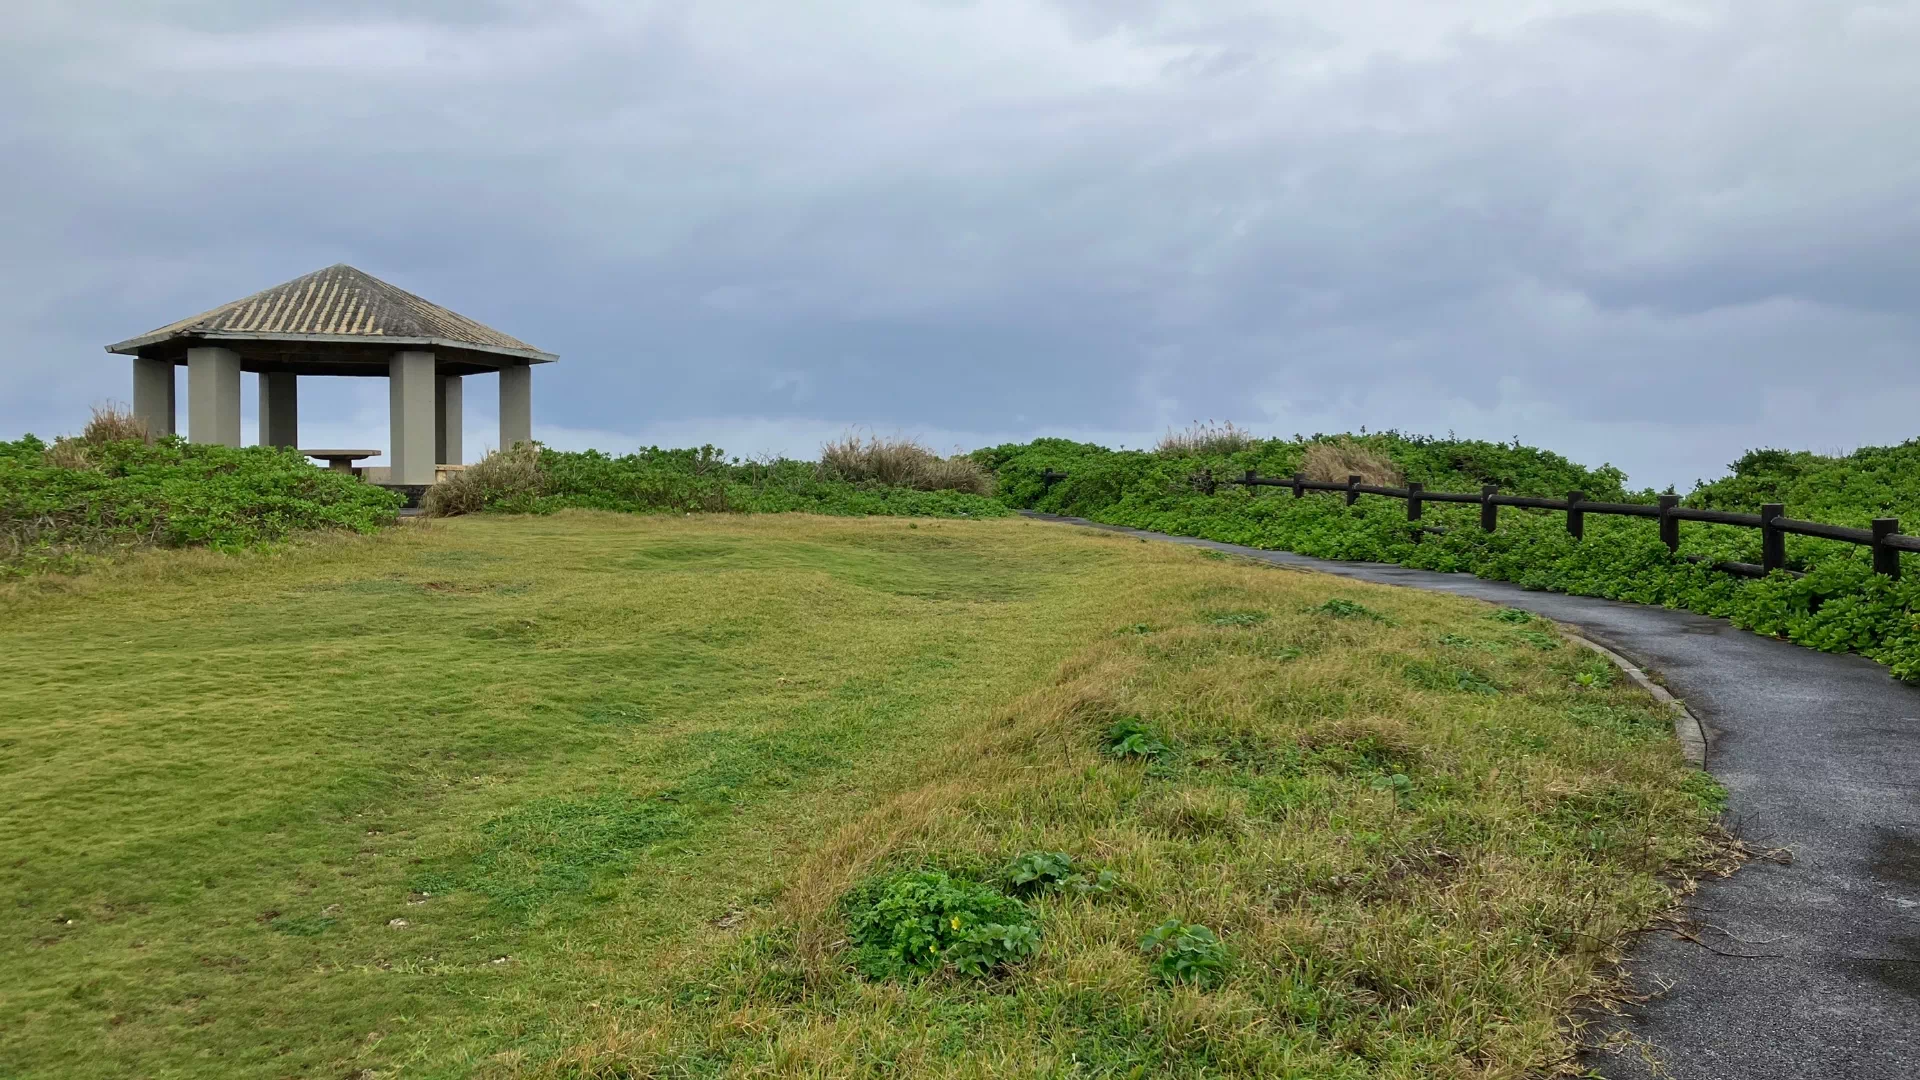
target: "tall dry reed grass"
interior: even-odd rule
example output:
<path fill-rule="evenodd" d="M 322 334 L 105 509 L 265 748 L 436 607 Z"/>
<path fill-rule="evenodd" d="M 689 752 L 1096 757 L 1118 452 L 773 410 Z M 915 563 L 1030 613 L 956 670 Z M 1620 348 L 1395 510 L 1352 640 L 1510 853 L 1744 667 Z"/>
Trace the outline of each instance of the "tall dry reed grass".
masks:
<path fill-rule="evenodd" d="M 822 446 L 820 468 L 829 476 L 855 483 L 868 482 L 927 491 L 951 490 L 983 496 L 993 494 L 994 474 L 973 459 L 958 455 L 944 459 L 916 439 L 904 437 L 883 437 L 871 434 L 864 438 L 853 431 Z"/>
<path fill-rule="evenodd" d="M 1226 455 L 1250 449 L 1259 441 L 1251 433 L 1230 421 L 1219 423 L 1209 420 L 1194 423 L 1182 431 L 1169 430 L 1156 447 L 1156 453 L 1167 456 L 1202 455 Z"/>
<path fill-rule="evenodd" d="M 153 442 L 152 438 L 145 426 L 135 418 L 131 412 L 117 405 L 94 406 L 90 419 L 78 436 L 60 436 L 43 451 L 43 461 L 52 468 L 87 469 L 95 467 L 92 448 L 123 441 Z"/>
<path fill-rule="evenodd" d="M 518 496 L 538 496 L 546 491 L 546 478 L 540 466 L 541 447 L 536 443 L 522 442 L 510 449 L 494 451 L 478 462 L 429 487 L 421 498 L 422 513 L 431 517 L 446 517 L 477 513 L 484 509 L 490 499 Z"/>
<path fill-rule="evenodd" d="M 1364 484 L 1379 486 L 1399 486 L 1403 481 L 1402 471 L 1387 456 L 1350 440 L 1343 439 L 1332 442 L 1310 444 L 1303 457 L 1301 467 L 1306 479 L 1323 482 L 1345 483 L 1350 476 L 1359 475 Z"/>

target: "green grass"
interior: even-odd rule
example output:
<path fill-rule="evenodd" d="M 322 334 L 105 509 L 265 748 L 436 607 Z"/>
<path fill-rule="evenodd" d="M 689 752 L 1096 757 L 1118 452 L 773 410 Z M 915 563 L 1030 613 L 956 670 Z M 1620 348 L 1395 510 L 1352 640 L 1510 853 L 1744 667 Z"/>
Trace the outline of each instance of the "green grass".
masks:
<path fill-rule="evenodd" d="M 1685 769 L 1658 712 L 1628 686 L 1581 683 L 1582 650 L 1545 650 L 1477 604 L 1202 558 L 1198 552 L 1022 521 L 857 521 L 794 516 L 661 518 L 573 512 L 538 518 L 484 516 L 255 554 L 155 553 L 77 579 L 43 578 L 0 591 L 0 926 L 0 1076 L 901 1075 L 1518 1075 L 1565 1060 L 1564 1022 L 1577 997 L 1607 991 L 1613 946 L 1672 900 L 1661 874 L 1705 858 L 1716 787 Z M 920 868 L 983 884 L 1030 852 L 1057 852 L 1113 887 L 1033 895 L 1038 953 L 991 976 L 874 980 L 855 970 L 842 899 L 881 873 Z M 1226 967 L 1197 981 L 1163 977 L 1140 941 L 1170 919 L 1217 933 Z M 1164 749 L 1150 755 L 1108 753 L 1107 736 L 1126 717 Z M 1319 610 L 1336 599 L 1379 618 L 1330 618 Z M 1182 930 L 1174 945 L 1198 956 L 1206 937 Z"/>

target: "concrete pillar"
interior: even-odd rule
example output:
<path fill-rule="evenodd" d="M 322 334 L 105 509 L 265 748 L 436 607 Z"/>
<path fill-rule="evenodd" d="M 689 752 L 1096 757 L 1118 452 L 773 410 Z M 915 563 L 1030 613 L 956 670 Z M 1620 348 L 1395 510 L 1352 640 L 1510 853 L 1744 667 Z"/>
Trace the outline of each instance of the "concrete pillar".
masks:
<path fill-rule="evenodd" d="M 460 376 L 439 375 L 436 399 L 436 459 L 439 464 L 463 464 L 462 428 L 463 420 L 463 384 Z"/>
<path fill-rule="evenodd" d="M 189 389 L 189 438 L 193 443 L 241 446 L 241 369 L 239 356 L 230 350 L 216 347 L 201 347 L 188 349 Z"/>
<path fill-rule="evenodd" d="M 531 419 L 531 368 L 528 364 L 501 368 L 499 379 L 499 405 L 500 449 L 506 450 L 521 442 L 532 442 Z"/>
<path fill-rule="evenodd" d="M 423 351 L 403 351 L 395 354 L 390 363 L 390 482 L 396 484 L 432 484 L 435 477 L 436 436 L 435 423 L 437 388 L 434 354 Z"/>
<path fill-rule="evenodd" d="M 297 377 L 291 372 L 262 372 L 258 374 L 259 392 L 259 444 L 265 446 L 293 448 L 297 446 Z"/>
<path fill-rule="evenodd" d="M 176 429 L 175 406 L 175 378 L 174 365 L 171 361 L 153 360 L 136 357 L 132 359 L 133 369 L 133 413 L 135 420 L 144 425 L 151 439 L 174 434 Z"/>

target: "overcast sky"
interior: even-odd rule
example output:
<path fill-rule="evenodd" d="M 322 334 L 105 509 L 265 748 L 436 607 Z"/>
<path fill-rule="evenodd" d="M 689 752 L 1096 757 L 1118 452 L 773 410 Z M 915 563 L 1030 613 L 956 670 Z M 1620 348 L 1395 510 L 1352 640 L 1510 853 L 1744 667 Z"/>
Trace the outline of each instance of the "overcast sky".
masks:
<path fill-rule="evenodd" d="M 0 46 L 0 436 L 74 431 L 93 403 L 130 397 L 129 363 L 101 346 L 335 262 L 346 262 L 562 356 L 535 374 L 535 435 L 566 447 L 700 443 L 805 456 L 851 425 L 922 436 L 943 450 L 1055 433 L 1136 447 L 1194 419 L 1231 419 L 1262 434 L 1385 428 L 1526 441 L 1627 469 L 1635 485 L 1691 484 L 1757 444 L 1835 451 L 1920 434 L 1920 2 L 1605 0 L 928 0 L 123 2 L 12 0 Z M 386 388 L 379 381 L 302 379 L 302 444 L 386 446 Z M 494 380 L 469 380 L 468 454 L 493 442 Z"/>

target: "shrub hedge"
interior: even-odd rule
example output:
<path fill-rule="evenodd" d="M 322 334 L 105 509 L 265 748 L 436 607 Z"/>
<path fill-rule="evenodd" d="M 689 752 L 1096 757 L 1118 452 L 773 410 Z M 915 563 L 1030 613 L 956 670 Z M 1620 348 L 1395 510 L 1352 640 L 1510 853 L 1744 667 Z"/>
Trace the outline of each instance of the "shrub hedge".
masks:
<path fill-rule="evenodd" d="M 1007 515 L 1008 508 L 993 498 L 952 490 L 924 490 L 846 479 L 815 463 L 783 459 L 752 461 L 731 458 L 711 445 L 688 449 L 649 448 L 616 457 L 597 451 L 537 450 L 535 477 L 525 481 L 520 471 L 504 468 L 513 452 L 500 455 L 502 478 L 514 477 L 516 482 L 491 488 L 478 497 L 486 510 L 515 513 L 545 513 L 569 507 L 628 512 L 803 512 L 847 516 L 995 517 Z M 484 479 L 491 467 L 484 462 L 468 470 Z"/>
<path fill-rule="evenodd" d="M 75 570 L 94 557 L 133 546 L 206 546 L 227 551 L 255 547 L 307 530 L 342 529 L 365 533 L 394 522 L 401 497 L 343 474 L 318 469 L 294 450 L 259 447 L 239 448 L 194 444 L 172 437 L 151 444 L 138 438 L 103 441 L 61 440 L 57 450 L 31 435 L 0 445 L 0 578 L 47 570 Z"/>
<path fill-rule="evenodd" d="M 1316 437 L 1260 441 L 1231 454 L 1125 451 L 1056 439 L 998 446 L 975 455 L 998 474 L 1000 497 L 1008 506 L 1072 515 L 1108 523 L 1334 559 L 1384 562 L 1516 582 L 1528 588 L 1659 604 L 1728 618 L 1739 626 L 1827 651 L 1854 651 L 1881 661 L 1899 678 L 1920 681 L 1920 557 L 1906 556 L 1905 576 L 1898 583 L 1872 573 L 1868 548 L 1803 537 L 1787 538 L 1788 566 L 1806 576 L 1777 573 L 1763 580 L 1737 578 L 1688 560 L 1759 562 L 1759 530 L 1687 523 L 1678 555 L 1667 552 L 1652 521 L 1589 514 L 1581 542 L 1567 535 L 1564 515 L 1502 507 L 1499 532 L 1487 534 L 1478 527 L 1478 507 L 1428 503 L 1422 524 L 1448 530 L 1416 538 L 1401 501 L 1365 496 L 1350 509 L 1338 493 L 1293 498 L 1288 491 L 1223 486 L 1212 496 L 1194 491 L 1187 478 L 1204 467 L 1225 478 L 1254 468 L 1263 475 L 1291 475 L 1312 445 L 1334 440 Z M 1793 516 L 1858 527 L 1879 516 L 1899 516 L 1920 527 L 1920 439 L 1896 447 L 1865 449 L 1844 458 L 1759 450 L 1734 463 L 1732 476 L 1698 486 L 1683 505 L 1752 512 L 1763 502 L 1783 502 Z M 1558 498 L 1575 489 L 1601 501 L 1653 502 L 1654 491 L 1626 491 L 1622 472 L 1607 465 L 1590 470 L 1549 452 L 1513 444 L 1419 437 L 1390 432 L 1348 438 L 1388 457 L 1411 479 L 1437 491 L 1475 491 L 1485 482 L 1516 494 Z M 1048 489 L 1040 478 L 1048 468 L 1068 475 Z"/>

